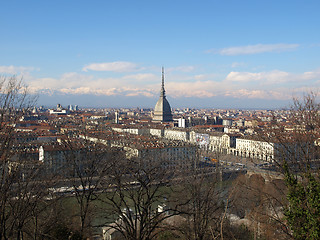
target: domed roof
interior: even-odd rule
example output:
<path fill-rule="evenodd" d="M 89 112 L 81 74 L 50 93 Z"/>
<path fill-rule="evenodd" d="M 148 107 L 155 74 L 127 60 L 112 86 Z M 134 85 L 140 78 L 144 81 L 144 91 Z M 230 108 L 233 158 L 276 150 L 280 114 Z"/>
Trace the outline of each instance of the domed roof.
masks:
<path fill-rule="evenodd" d="M 158 121 L 165 122 L 172 121 L 172 116 L 171 109 L 170 105 L 165 96 L 163 98 L 161 95 L 155 106 L 154 111 L 154 115 L 153 119 L 154 121 Z"/>
<path fill-rule="evenodd" d="M 170 112 L 171 115 L 171 108 L 169 103 L 165 97 L 160 97 L 155 106 L 154 111 L 155 112 Z"/>

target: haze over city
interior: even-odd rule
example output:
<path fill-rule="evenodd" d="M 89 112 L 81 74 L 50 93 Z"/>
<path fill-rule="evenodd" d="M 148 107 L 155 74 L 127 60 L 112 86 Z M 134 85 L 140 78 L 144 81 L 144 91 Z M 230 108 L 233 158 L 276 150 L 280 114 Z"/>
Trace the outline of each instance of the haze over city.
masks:
<path fill-rule="evenodd" d="M 161 83 L 161 66 L 165 67 L 165 83 L 167 97 L 172 107 L 249 108 L 279 108 L 288 106 L 294 97 L 311 90 L 318 91 L 320 76 L 320 47 L 318 26 L 320 21 L 319 9 L 320 1 L 150 1 L 32 1 L 1 1 L 0 6 L 1 10 L 0 21 L 1 30 L 0 47 L 0 75 L 10 75 L 15 74 L 27 84 L 31 93 L 39 96 L 38 105 L 75 104 L 85 107 L 154 107 L 159 95 Z"/>

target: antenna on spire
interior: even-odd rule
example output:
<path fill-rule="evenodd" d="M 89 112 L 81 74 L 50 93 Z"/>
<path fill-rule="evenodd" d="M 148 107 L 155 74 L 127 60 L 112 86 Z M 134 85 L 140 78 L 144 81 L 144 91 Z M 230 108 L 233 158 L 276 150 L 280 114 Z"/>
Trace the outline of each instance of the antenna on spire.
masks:
<path fill-rule="evenodd" d="M 162 86 L 164 89 L 164 67 L 162 65 Z"/>
<path fill-rule="evenodd" d="M 162 81 L 161 92 L 161 96 L 165 96 L 164 81 L 164 67 L 162 67 Z"/>

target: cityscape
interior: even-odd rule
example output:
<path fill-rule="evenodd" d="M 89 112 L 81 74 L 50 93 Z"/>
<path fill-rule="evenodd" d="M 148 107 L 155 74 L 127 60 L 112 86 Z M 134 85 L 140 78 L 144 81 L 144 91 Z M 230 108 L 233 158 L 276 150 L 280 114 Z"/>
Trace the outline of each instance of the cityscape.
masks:
<path fill-rule="evenodd" d="M 320 109 L 319 86 L 320 80 L 319 3 L 315 1 L 218 1 L 174 1 L 154 2 L 145 0 L 137 1 L 59 1 L 46 2 L 17 0 L 0 3 L 3 12 L 0 21 L 3 36 L 0 43 L 0 239 L 79 240 L 232 240 L 253 240 L 320 239 Z"/>
<path fill-rule="evenodd" d="M 14 230 L 11 234 L 33 235 L 27 230 L 36 228 L 35 236 L 49 234 L 55 238 L 74 237 L 81 240 L 85 237 L 92 239 L 140 239 L 142 233 L 158 239 L 184 239 L 184 231 L 194 231 L 203 219 L 209 218 L 207 225 L 218 224 L 216 231 L 217 236 L 229 238 L 231 234 L 239 239 L 267 237 L 271 239 L 287 239 L 290 230 L 281 228 L 288 225 L 284 216 L 286 187 L 285 175 L 290 173 L 293 177 L 305 170 L 316 172 L 318 168 L 319 136 L 317 129 L 319 106 L 311 94 L 305 97 L 304 102 L 296 102 L 292 109 L 280 110 L 252 110 L 172 108 L 166 97 L 164 68 L 162 68 L 161 83 L 158 100 L 153 108 L 81 108 L 75 104 L 64 107 L 59 103 L 55 108 L 28 106 L 30 96 L 20 97 L 22 87 L 15 77 L 6 80 L 9 84 L 3 87 L 15 87 L 4 95 L 9 101 L 3 101 L 2 116 L 3 161 L 1 166 L 3 185 L 14 197 L 13 204 L 22 204 L 22 208 L 8 211 L 9 221 L 18 221 L 19 217 L 11 219 L 9 211 L 36 211 L 22 217 L 25 222 L 20 230 Z M 62 220 L 57 216 L 43 221 L 41 214 L 48 214 L 52 202 L 62 204 L 52 208 L 64 215 L 67 220 Z M 146 233 L 128 232 L 127 227 L 137 230 L 144 224 L 155 229 Z M 37 217 L 41 223 L 56 222 L 57 226 L 50 228 L 46 225 L 42 228 L 31 221 L 32 217 Z M 205 228 L 196 234 L 204 234 L 205 238 L 211 239 L 212 232 Z M 190 205 L 190 201 L 198 201 L 207 207 Z M 289 164 L 286 174 L 282 160 Z M 186 194 L 187 189 L 191 186 L 197 188 Z M 279 223 L 270 224 L 271 219 L 277 219 Z M 3 218 L 4 228 L 9 223 Z M 222 233 L 219 227 L 225 227 Z M 48 206 L 41 210 L 36 208 Z M 252 199 L 247 197 L 253 194 Z M 255 187 L 258 183 L 263 185 Z"/>

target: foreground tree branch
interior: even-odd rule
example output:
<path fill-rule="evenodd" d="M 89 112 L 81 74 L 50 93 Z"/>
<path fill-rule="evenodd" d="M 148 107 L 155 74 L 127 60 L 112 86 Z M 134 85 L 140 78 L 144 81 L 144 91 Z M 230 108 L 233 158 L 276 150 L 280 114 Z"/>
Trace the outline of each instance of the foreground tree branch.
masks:
<path fill-rule="evenodd" d="M 317 99 L 317 95 L 311 92 L 307 94 L 301 99 L 295 98 L 292 106 L 288 112 L 290 116 L 285 125 L 275 121 L 264 129 L 259 129 L 260 137 L 274 146 L 275 150 L 275 157 L 274 161 L 284 175 L 284 177 L 288 190 L 287 201 L 288 199 L 288 205 L 284 210 L 286 218 L 295 239 L 318 239 L 320 236 L 320 207 L 319 203 L 320 189 L 319 172 L 320 160 L 320 149 L 319 145 L 320 129 L 320 106 Z"/>

